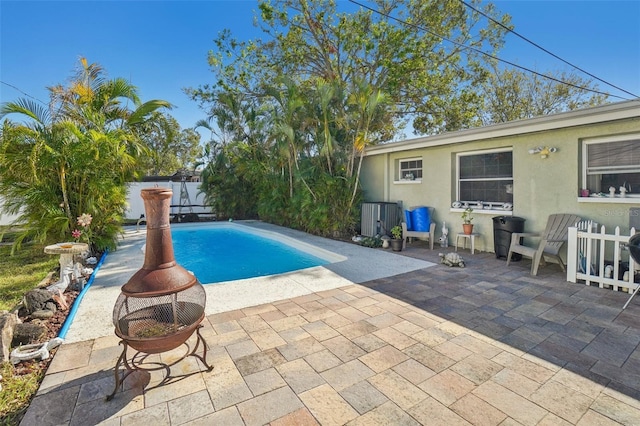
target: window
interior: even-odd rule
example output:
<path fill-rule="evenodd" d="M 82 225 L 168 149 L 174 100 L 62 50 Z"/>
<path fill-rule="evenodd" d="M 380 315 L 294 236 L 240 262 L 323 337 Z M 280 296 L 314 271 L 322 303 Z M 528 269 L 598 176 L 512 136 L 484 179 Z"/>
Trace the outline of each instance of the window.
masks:
<path fill-rule="evenodd" d="M 473 204 L 480 202 L 489 207 L 501 207 L 506 203 L 513 204 L 513 170 L 512 151 L 510 149 L 457 154 L 457 197 L 459 202 Z"/>
<path fill-rule="evenodd" d="M 411 159 L 403 159 L 399 160 L 398 176 L 398 180 L 421 180 L 423 175 L 422 174 L 422 158 L 413 158 Z"/>
<path fill-rule="evenodd" d="M 634 193 L 640 195 L 640 134 L 588 140 L 583 141 L 583 189 L 588 189 L 590 193 L 608 193 L 610 187 L 614 187 L 616 193 L 620 194 L 620 188 L 625 186 L 627 195 Z"/>

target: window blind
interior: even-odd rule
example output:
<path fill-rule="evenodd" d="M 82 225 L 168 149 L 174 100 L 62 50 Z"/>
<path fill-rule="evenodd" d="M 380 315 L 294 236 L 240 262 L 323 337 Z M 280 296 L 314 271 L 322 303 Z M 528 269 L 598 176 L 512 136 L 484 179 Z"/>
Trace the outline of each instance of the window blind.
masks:
<path fill-rule="evenodd" d="M 587 174 L 608 174 L 617 173 L 640 172 L 640 138 L 634 140 L 613 142 L 601 143 L 595 143 L 587 145 Z"/>

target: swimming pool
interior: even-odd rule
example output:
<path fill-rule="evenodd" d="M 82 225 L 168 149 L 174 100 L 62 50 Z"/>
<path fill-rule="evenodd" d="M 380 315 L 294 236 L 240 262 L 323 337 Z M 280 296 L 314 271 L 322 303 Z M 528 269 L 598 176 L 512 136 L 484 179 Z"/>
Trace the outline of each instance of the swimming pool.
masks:
<path fill-rule="evenodd" d="M 193 272 L 203 284 L 215 283 L 278 274 L 311 267 L 324 265 L 339 260 L 337 256 L 307 244 L 299 242 L 277 233 L 261 231 L 242 225 L 222 223 L 203 225 L 192 225 L 172 226 L 172 237 L 176 261 L 186 269 Z"/>

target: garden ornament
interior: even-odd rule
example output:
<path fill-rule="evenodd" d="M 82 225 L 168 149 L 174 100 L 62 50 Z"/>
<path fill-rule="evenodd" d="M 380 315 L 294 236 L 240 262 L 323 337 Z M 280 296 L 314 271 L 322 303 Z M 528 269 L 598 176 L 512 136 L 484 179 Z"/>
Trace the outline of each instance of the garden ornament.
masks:
<path fill-rule="evenodd" d="M 441 263 L 447 266 L 452 267 L 456 266 L 461 268 L 465 267 L 464 261 L 462 257 L 458 254 L 454 252 L 445 254 L 439 252 L 439 256 L 441 259 Z"/>
<path fill-rule="evenodd" d="M 13 350 L 10 355 L 10 360 L 13 365 L 20 363 L 18 362 L 39 358 L 37 359 L 44 360 L 49 358 L 51 350 L 63 343 L 63 339 L 58 337 L 57 337 L 43 343 L 32 344 L 20 346 Z"/>
<path fill-rule="evenodd" d="M 441 247 L 448 247 L 448 234 L 449 230 L 446 226 L 446 222 L 443 221 L 442 230 L 441 228 L 442 233 L 441 238 L 440 236 L 439 241 L 441 245 Z"/>

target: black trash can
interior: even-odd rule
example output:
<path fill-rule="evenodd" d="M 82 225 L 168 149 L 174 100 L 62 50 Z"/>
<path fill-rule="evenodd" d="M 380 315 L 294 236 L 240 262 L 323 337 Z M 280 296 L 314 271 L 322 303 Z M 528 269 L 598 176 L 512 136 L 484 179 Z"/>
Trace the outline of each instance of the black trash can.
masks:
<path fill-rule="evenodd" d="M 524 232 L 524 225 L 525 219 L 520 217 L 510 216 L 498 216 L 493 218 L 494 234 L 494 249 L 496 258 L 507 259 L 511 240 L 512 233 Z M 514 261 L 518 261 L 523 257 L 517 253 L 513 253 L 511 260 Z"/>

